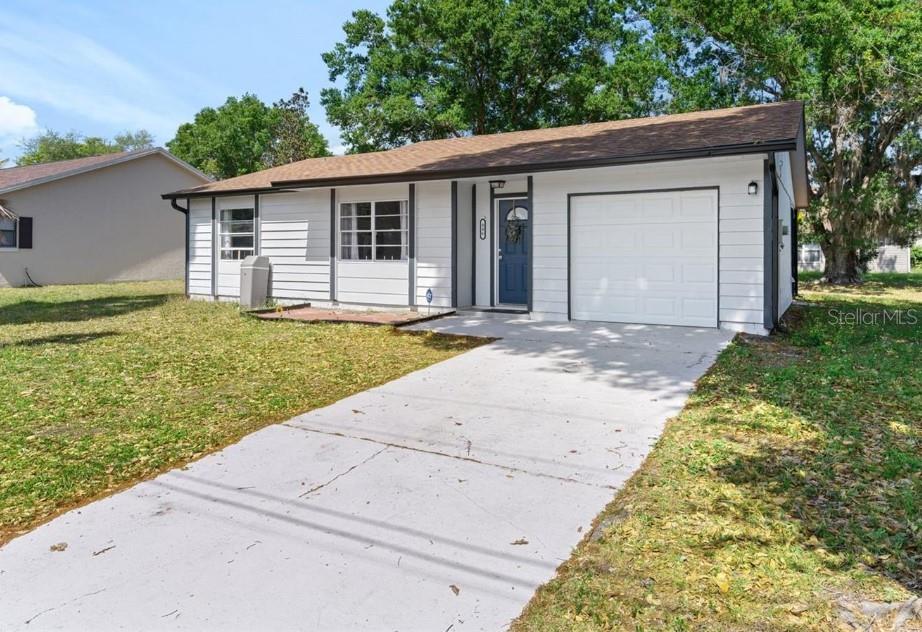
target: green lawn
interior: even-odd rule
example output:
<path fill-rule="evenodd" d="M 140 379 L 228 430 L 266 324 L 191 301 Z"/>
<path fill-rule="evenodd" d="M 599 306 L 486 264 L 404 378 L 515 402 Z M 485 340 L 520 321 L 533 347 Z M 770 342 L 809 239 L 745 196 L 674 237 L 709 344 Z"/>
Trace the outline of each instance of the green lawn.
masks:
<path fill-rule="evenodd" d="M 281 321 L 261 321 L 242 315 L 234 305 L 189 301 L 183 298 L 181 282 L 152 282 L 0 290 L 0 543 L 40 523 L 64 509 L 216 450 L 263 426 L 334 401 L 450 357 L 483 342 L 475 339 L 404 333 L 389 328 L 342 324 L 305 324 Z"/>
<path fill-rule="evenodd" d="M 647 461 L 599 518 L 603 525 L 596 542 L 587 536 L 552 582 L 542 588 L 515 625 L 514 630 L 691 629 L 724 630 L 838 629 L 843 615 L 836 601 L 842 599 L 851 612 L 861 600 L 898 601 L 922 593 L 922 272 L 911 275 L 871 275 L 863 286 L 836 290 L 805 283 L 801 291 L 810 304 L 788 313 L 788 332 L 768 339 L 738 337 L 697 386 L 685 410 L 671 422 Z M 899 310 L 916 324 L 833 324 L 833 320 L 859 309 L 871 320 L 886 310 Z"/>

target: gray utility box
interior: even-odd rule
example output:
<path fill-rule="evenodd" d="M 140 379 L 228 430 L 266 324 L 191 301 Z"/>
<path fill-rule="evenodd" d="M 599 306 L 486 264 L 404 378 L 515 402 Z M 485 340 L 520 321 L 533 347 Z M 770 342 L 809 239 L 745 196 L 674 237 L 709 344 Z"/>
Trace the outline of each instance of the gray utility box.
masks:
<path fill-rule="evenodd" d="M 240 306 L 246 309 L 257 309 L 265 306 L 267 300 L 270 269 L 270 262 L 267 256 L 248 256 L 242 262 L 240 268 Z"/>

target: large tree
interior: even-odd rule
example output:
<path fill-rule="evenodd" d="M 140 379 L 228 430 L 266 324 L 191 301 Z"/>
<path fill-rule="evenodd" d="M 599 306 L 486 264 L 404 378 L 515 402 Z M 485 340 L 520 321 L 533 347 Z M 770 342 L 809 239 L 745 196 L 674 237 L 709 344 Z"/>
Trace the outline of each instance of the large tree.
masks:
<path fill-rule="evenodd" d="M 136 131 L 127 131 L 117 135 L 111 140 L 94 136 L 87 137 L 73 131 L 63 134 L 50 130 L 39 134 L 20 143 L 23 152 L 16 161 L 21 166 L 128 151 L 133 151 L 153 147 L 153 136 L 144 129 Z"/>
<path fill-rule="evenodd" d="M 826 259 L 825 280 L 838 283 L 858 282 L 863 262 L 874 255 L 881 238 L 906 244 L 922 225 L 918 181 L 912 174 L 922 166 L 922 10 L 917 0 L 676 0 L 648 0 L 640 9 L 657 31 L 658 42 L 671 67 L 669 89 L 674 109 L 696 109 L 743 103 L 803 98 L 807 103 L 807 143 L 813 201 L 805 217 L 808 229 L 821 245 Z"/>
<path fill-rule="evenodd" d="M 217 178 L 229 178 L 285 163 L 317 156 L 328 155 L 327 145 L 315 124 L 311 123 L 307 115 L 308 97 L 302 88 L 290 98 L 268 106 L 253 94 L 244 94 L 241 98 L 229 97 L 224 104 L 216 108 L 206 107 L 196 114 L 193 122 L 180 125 L 175 138 L 166 144 L 171 152 L 203 171 Z"/>
<path fill-rule="evenodd" d="M 329 155 L 328 144 L 316 125 L 311 122 L 308 115 L 309 100 L 308 93 L 300 87 L 290 98 L 277 101 L 273 105 L 275 119 L 271 144 L 267 150 L 265 160 L 268 165 L 273 166 L 285 164 L 307 158 Z"/>
<path fill-rule="evenodd" d="M 608 0 L 394 0 L 385 19 L 367 10 L 356 11 L 345 25 L 345 40 L 323 56 L 332 80 L 341 85 L 323 90 L 321 97 L 329 121 L 339 126 L 351 151 L 371 151 L 427 139 L 534 128 L 650 114 L 658 108 L 657 86 L 663 65 L 642 29 L 634 28 L 619 6 Z"/>

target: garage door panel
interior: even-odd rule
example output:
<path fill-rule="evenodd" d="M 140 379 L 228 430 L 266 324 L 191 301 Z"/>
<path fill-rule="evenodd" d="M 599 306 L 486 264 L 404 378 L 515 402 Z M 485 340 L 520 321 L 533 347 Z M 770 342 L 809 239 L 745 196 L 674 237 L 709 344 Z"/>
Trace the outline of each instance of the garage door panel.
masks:
<path fill-rule="evenodd" d="M 683 224 L 676 227 L 675 232 L 679 238 L 677 243 L 679 247 L 680 253 L 675 253 L 685 256 L 708 256 L 716 253 L 715 249 L 717 237 L 715 225 L 709 223 L 697 223 L 693 224 Z"/>
<path fill-rule="evenodd" d="M 652 219 L 665 219 L 672 218 L 675 214 L 675 208 L 672 196 L 665 197 L 659 196 L 649 195 L 642 198 L 640 204 L 633 203 L 632 201 L 621 202 L 634 208 L 640 207 L 642 214 L 638 216 L 634 216 L 637 220 L 648 221 Z"/>
<path fill-rule="evenodd" d="M 712 263 L 689 263 L 682 267 L 682 281 L 686 283 L 703 283 L 711 286 L 716 283 L 717 277 L 717 267 Z"/>
<path fill-rule="evenodd" d="M 680 216 L 685 219 L 710 219 L 714 217 L 714 197 L 709 191 L 706 195 L 695 195 L 689 194 L 682 197 L 680 201 Z"/>
<path fill-rule="evenodd" d="M 645 248 L 650 249 L 657 249 L 670 250 L 675 248 L 677 243 L 675 230 L 663 230 L 658 228 L 648 227 L 638 229 L 641 234 L 640 245 Z"/>
<path fill-rule="evenodd" d="M 572 198 L 571 206 L 571 314 L 574 319 L 713 327 L 717 325 L 717 191 L 682 191 L 651 194 L 599 195 Z"/>
<path fill-rule="evenodd" d="M 654 316 L 664 317 L 677 315 L 678 298 L 673 297 L 646 297 L 643 302 L 645 306 L 645 312 Z"/>
<path fill-rule="evenodd" d="M 664 262 L 665 263 L 651 263 L 643 266 L 643 275 L 650 283 L 663 282 L 674 282 L 677 278 L 677 274 L 681 273 L 677 266 L 673 264 Z"/>
<path fill-rule="evenodd" d="M 687 316 L 695 318 L 700 318 L 706 320 L 713 320 L 713 301 L 708 299 L 688 298 L 682 298 L 682 313 Z"/>
<path fill-rule="evenodd" d="M 610 248 L 616 248 L 633 249 L 637 247 L 640 236 L 633 231 L 614 230 L 593 230 L 571 235 L 571 242 L 574 238 L 590 247 L 599 248 L 609 247 Z"/>

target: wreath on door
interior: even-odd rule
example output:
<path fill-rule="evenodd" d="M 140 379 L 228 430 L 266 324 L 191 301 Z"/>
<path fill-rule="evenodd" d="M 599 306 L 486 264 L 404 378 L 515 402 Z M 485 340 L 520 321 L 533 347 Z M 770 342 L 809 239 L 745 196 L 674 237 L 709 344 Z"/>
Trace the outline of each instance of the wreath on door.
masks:
<path fill-rule="evenodd" d="M 518 243 L 521 239 L 524 232 L 524 223 L 520 221 L 515 220 L 506 222 L 506 243 Z"/>
<path fill-rule="evenodd" d="M 506 243 L 517 243 L 522 240 L 526 228 L 526 224 L 528 217 L 528 211 L 524 207 L 518 206 L 512 209 L 507 213 L 506 222 Z"/>

